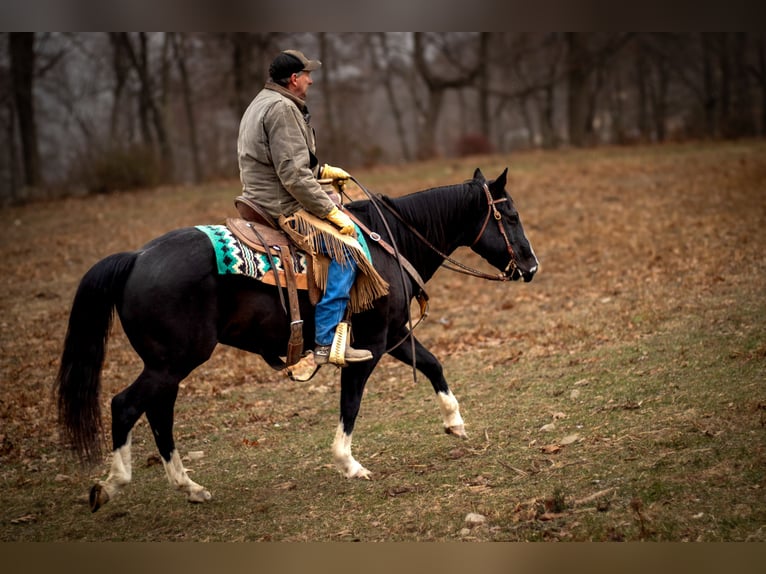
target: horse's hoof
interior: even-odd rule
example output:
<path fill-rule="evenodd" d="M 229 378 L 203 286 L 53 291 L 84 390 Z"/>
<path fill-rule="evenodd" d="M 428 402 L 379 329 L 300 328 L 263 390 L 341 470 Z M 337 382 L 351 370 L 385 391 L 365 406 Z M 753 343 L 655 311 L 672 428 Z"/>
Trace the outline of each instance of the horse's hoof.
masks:
<path fill-rule="evenodd" d="M 365 468 L 360 466 L 360 468 L 350 477 L 353 478 L 357 478 L 367 480 L 371 480 L 372 476 L 371 477 L 371 472 L 369 471 Z"/>
<path fill-rule="evenodd" d="M 109 495 L 105 489 L 103 488 L 101 484 L 95 484 L 91 489 L 89 495 L 89 503 L 92 514 L 98 510 L 109 501 Z"/>
<path fill-rule="evenodd" d="M 187 497 L 187 500 L 192 503 L 203 503 L 213 499 L 211 494 L 207 489 L 203 489 L 195 492 L 190 492 Z"/>
<path fill-rule="evenodd" d="M 468 435 L 466 434 L 464 425 L 456 425 L 449 427 L 445 427 L 445 433 L 453 435 L 461 439 L 467 439 Z"/>

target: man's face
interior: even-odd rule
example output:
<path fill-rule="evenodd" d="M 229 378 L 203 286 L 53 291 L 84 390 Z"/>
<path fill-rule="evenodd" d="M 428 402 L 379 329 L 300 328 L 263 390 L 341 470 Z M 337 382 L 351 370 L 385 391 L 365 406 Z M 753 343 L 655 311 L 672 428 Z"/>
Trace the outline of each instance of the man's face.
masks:
<path fill-rule="evenodd" d="M 292 92 L 298 97 L 302 99 L 306 98 L 308 87 L 312 85 L 313 81 L 311 77 L 311 72 L 307 71 L 303 71 L 294 75 L 294 78 L 291 82 Z"/>

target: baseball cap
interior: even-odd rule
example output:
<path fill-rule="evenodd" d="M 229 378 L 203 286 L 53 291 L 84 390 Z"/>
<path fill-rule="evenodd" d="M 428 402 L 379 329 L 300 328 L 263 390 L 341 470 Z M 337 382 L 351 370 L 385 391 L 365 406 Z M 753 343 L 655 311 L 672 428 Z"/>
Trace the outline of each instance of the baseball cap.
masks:
<path fill-rule="evenodd" d="M 318 60 L 310 60 L 301 52 L 297 50 L 284 50 L 273 59 L 268 72 L 273 80 L 280 80 L 288 78 L 294 73 L 305 71 L 313 71 L 321 67 L 322 63 Z"/>

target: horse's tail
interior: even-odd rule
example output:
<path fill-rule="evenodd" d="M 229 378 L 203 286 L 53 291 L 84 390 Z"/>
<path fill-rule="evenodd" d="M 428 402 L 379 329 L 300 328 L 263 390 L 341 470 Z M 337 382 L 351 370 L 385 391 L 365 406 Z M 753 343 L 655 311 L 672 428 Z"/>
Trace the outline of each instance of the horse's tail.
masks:
<path fill-rule="evenodd" d="M 101 373 L 115 306 L 123 292 L 123 288 L 136 260 L 137 252 L 126 252 L 110 255 L 97 263 L 83 276 L 73 301 L 60 366 L 54 386 L 58 408 L 58 419 L 64 435 L 71 443 L 82 462 L 93 463 L 101 461 L 102 452 L 101 443 L 102 425 L 99 399 Z"/>

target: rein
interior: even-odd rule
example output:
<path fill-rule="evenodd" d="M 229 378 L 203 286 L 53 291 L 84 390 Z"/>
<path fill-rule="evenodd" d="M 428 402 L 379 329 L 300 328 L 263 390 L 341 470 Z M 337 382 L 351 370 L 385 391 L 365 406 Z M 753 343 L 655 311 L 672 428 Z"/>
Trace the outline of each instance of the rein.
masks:
<path fill-rule="evenodd" d="M 421 317 L 414 326 L 412 320 L 412 315 L 409 303 L 407 304 L 408 326 L 409 332 L 398 342 L 385 352 L 388 353 L 400 346 L 407 338 L 410 338 L 411 344 L 413 379 L 417 384 L 416 355 L 416 350 L 415 339 L 412 335 L 413 330 L 425 318 L 427 306 L 426 305 L 428 298 L 425 292 L 422 280 L 416 270 L 414 276 L 421 287 L 421 292 L 418 298 L 421 305 Z M 379 202 L 357 179 L 352 176 L 351 180 L 367 195 L 382 221 L 390 240 L 394 256 L 399 266 L 400 274 L 403 289 L 406 294 L 405 273 L 405 267 L 404 260 L 399 251 L 392 232 L 378 204 Z M 382 242 L 379 234 L 372 235 L 370 232 L 370 238 Z M 409 262 L 406 264 L 410 267 Z"/>

